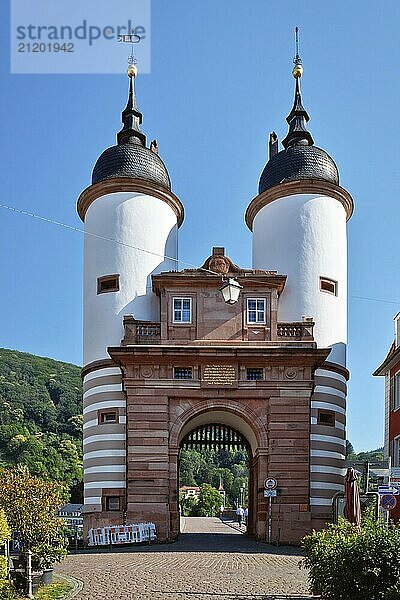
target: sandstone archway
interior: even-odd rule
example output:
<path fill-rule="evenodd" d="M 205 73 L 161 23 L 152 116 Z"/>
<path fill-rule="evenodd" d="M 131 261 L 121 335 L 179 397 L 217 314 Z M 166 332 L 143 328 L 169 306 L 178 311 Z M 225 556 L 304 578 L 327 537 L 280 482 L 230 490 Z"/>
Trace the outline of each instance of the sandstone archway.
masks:
<path fill-rule="evenodd" d="M 247 440 L 249 477 L 248 498 L 249 517 L 248 522 L 248 533 L 257 537 L 262 537 L 265 527 L 265 504 L 260 493 L 263 477 L 267 470 L 267 439 L 265 426 L 254 412 L 246 406 L 236 402 L 207 400 L 184 411 L 174 422 L 170 431 L 170 459 L 174 462 L 173 471 L 176 475 L 175 481 L 171 481 L 171 485 L 175 486 L 172 495 L 177 501 L 176 518 L 171 520 L 171 532 L 173 537 L 177 537 L 179 530 L 179 514 L 178 510 L 179 484 L 179 453 L 182 442 L 192 431 L 201 426 L 217 423 L 229 427 L 238 432 Z M 174 511 L 171 506 L 171 516 Z"/>

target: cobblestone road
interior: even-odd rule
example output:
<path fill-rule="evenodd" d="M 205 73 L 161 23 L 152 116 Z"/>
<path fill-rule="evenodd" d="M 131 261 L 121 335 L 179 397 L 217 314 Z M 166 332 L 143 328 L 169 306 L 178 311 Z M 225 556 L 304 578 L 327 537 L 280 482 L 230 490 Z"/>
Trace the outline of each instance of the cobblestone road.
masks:
<path fill-rule="evenodd" d="M 131 600 L 259 600 L 266 598 L 304 597 L 307 592 L 307 576 L 305 570 L 299 570 L 300 552 L 291 548 L 273 548 L 249 539 L 234 527 L 222 523 L 216 518 L 186 518 L 180 540 L 173 544 L 134 547 L 120 552 L 89 552 L 84 554 L 72 555 L 57 568 L 57 572 L 70 575 L 84 582 L 84 588 L 75 598 L 79 600 Z"/>

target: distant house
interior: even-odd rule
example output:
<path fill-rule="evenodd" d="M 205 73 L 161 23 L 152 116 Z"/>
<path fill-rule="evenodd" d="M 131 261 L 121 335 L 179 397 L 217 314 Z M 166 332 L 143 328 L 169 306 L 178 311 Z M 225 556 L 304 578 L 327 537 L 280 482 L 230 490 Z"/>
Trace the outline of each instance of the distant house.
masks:
<path fill-rule="evenodd" d="M 73 527 L 76 526 L 83 527 L 83 504 L 76 504 L 68 503 L 59 508 L 58 513 L 58 517 L 62 518 L 65 522 L 67 526 Z"/>
<path fill-rule="evenodd" d="M 382 363 L 373 374 L 375 376 L 385 376 L 385 427 L 384 448 L 385 458 L 390 458 L 392 467 L 396 467 L 400 468 L 400 312 L 394 317 L 395 325 L 395 337 L 387 355 Z M 400 507 L 399 503 L 391 513 L 391 517 L 396 521 L 400 519 Z M 391 478 L 396 480 L 396 477 Z"/>
<path fill-rule="evenodd" d="M 183 491 L 184 499 L 192 498 L 196 498 L 197 499 L 200 493 L 200 487 L 196 486 L 183 486 L 179 489 L 182 493 Z"/>

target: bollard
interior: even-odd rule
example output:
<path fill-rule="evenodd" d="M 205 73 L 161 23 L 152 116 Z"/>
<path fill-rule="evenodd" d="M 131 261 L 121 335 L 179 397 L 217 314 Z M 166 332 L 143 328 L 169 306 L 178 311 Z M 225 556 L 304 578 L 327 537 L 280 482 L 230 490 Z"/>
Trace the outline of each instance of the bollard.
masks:
<path fill-rule="evenodd" d="M 32 581 L 32 552 L 28 549 L 27 556 L 27 597 L 31 599 L 31 598 L 35 597 L 33 596 Z"/>

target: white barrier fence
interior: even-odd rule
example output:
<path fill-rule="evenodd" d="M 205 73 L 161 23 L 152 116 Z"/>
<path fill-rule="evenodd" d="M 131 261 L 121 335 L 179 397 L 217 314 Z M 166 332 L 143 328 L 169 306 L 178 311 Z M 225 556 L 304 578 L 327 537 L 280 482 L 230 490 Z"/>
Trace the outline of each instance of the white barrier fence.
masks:
<path fill-rule="evenodd" d="M 128 544 L 142 542 L 150 542 L 156 540 L 156 528 L 154 523 L 140 523 L 138 524 L 116 526 L 107 526 L 99 528 L 90 528 L 88 534 L 88 540 L 89 546 L 96 546 L 111 545 Z"/>

